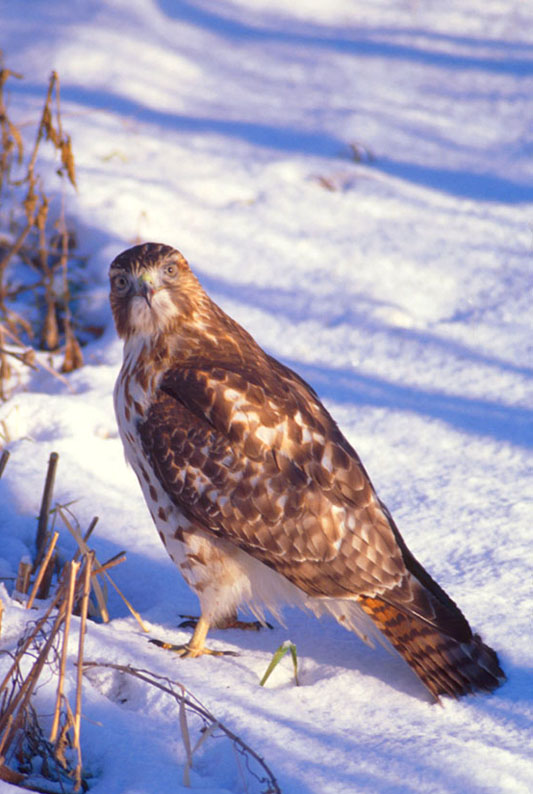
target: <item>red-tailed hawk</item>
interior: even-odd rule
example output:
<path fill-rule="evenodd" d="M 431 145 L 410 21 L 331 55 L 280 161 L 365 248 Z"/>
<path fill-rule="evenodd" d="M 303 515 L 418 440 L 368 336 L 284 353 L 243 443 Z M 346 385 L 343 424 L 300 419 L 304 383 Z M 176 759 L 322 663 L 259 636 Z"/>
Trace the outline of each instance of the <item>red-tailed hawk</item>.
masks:
<path fill-rule="evenodd" d="M 182 255 L 170 246 L 150 243 L 127 249 L 110 266 L 111 305 L 118 334 L 124 341 L 124 362 L 115 387 L 115 410 L 127 460 L 133 466 L 164 546 L 201 602 L 201 615 L 190 643 L 182 648 L 183 655 L 196 656 L 209 652 L 204 643 L 210 625 L 217 625 L 244 603 L 262 620 L 264 607 L 274 612 L 283 601 L 310 609 L 318 615 L 327 613 L 367 640 L 369 617 L 404 658 L 435 697 L 493 689 L 505 678 L 495 653 L 474 634 L 460 610 L 409 551 L 388 510 L 379 499 L 360 460 L 310 386 L 296 374 L 264 352 L 250 335 L 208 298 Z"/>

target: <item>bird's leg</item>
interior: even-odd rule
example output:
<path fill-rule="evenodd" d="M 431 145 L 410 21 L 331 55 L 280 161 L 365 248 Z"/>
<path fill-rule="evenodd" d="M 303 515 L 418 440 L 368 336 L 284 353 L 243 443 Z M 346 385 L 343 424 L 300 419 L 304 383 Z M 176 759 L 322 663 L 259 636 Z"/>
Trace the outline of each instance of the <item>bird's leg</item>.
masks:
<path fill-rule="evenodd" d="M 151 638 L 150 642 L 162 648 L 176 652 L 183 658 L 196 658 L 202 655 L 211 655 L 218 656 L 229 655 L 236 656 L 238 653 L 231 651 L 216 651 L 205 647 L 205 642 L 210 626 L 210 621 L 202 615 L 197 619 L 194 632 L 191 639 L 188 643 L 181 645 L 176 645 Z"/>
<path fill-rule="evenodd" d="M 195 658 L 205 653 L 213 654 L 214 652 L 205 648 L 205 642 L 210 625 L 208 620 L 201 615 L 197 622 L 192 638 L 184 647 L 188 651 L 180 655 L 190 658 Z"/>
<path fill-rule="evenodd" d="M 244 621 L 239 619 L 236 610 L 226 617 L 220 619 L 215 622 L 210 624 L 211 628 L 222 630 L 225 629 L 233 629 L 259 631 L 264 628 L 272 629 L 273 627 L 270 623 L 258 621 Z M 202 619 L 189 615 L 179 615 L 184 619 L 179 625 L 180 628 L 185 627 L 196 629 L 198 622 Z"/>

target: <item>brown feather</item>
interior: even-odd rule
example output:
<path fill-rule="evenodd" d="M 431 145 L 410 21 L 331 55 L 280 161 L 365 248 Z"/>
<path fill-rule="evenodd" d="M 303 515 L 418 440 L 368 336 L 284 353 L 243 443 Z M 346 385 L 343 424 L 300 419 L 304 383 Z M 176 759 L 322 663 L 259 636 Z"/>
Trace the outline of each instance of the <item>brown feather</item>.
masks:
<path fill-rule="evenodd" d="M 360 596 L 359 602 L 364 610 L 407 662 L 436 699 L 445 694 L 456 697 L 480 690 L 493 690 L 500 685 L 503 675 L 495 652 L 483 643 L 478 635 L 471 635 L 470 639 L 462 642 L 441 631 L 432 624 L 421 620 L 378 597 Z"/>

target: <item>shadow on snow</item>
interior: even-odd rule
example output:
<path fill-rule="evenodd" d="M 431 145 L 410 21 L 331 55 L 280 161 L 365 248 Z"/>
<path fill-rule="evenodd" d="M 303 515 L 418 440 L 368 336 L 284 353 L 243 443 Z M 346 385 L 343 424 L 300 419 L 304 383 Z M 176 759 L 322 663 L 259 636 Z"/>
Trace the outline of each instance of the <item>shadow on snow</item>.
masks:
<path fill-rule="evenodd" d="M 347 142 L 325 131 L 308 129 L 256 121 L 203 117 L 171 112 L 149 107 L 130 98 L 99 89 L 94 90 L 81 86 L 62 84 L 62 99 L 95 109 L 131 117 L 145 124 L 160 125 L 181 134 L 210 134 L 243 141 L 251 145 L 286 154 L 296 154 L 346 160 L 351 159 Z M 512 204 L 533 201 L 533 189 L 524 183 L 494 175 L 471 171 L 430 166 L 378 156 L 372 163 L 358 164 L 359 168 L 374 169 L 408 182 L 461 198 L 475 199 Z M 24 84 L 16 88 L 18 92 L 38 96 L 42 95 L 42 87 L 35 84 Z"/>
<path fill-rule="evenodd" d="M 367 29 L 362 28 L 347 35 L 345 29 L 301 23 L 298 31 L 286 30 L 287 19 L 268 21 L 266 16 L 256 24 L 248 23 L 198 6 L 185 0 L 178 4 L 171 0 L 158 0 L 160 8 L 166 15 L 231 39 L 285 44 L 302 47 L 318 47 L 359 56 L 407 60 L 428 65 L 443 66 L 460 70 L 475 69 L 501 74 L 533 75 L 533 47 L 523 43 L 498 40 L 484 40 L 465 36 L 455 37 L 414 28 L 393 29 L 384 27 Z M 443 51 L 442 45 L 460 45 L 471 50 L 467 55 Z M 492 49 L 496 51 L 494 57 L 476 54 L 477 49 Z M 399 36 L 403 38 L 412 37 L 413 43 L 399 43 L 391 40 Z M 438 43 L 442 49 L 429 49 L 432 42 Z M 284 30 L 273 26 L 274 21 L 283 23 Z M 427 48 L 423 47 L 418 43 L 423 37 L 427 42 Z"/>

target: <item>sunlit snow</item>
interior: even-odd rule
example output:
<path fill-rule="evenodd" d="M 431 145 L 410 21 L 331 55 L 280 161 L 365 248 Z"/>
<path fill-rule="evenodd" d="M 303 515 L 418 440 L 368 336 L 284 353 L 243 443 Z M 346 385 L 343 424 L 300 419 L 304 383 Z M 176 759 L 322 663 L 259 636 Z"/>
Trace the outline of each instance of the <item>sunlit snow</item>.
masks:
<path fill-rule="evenodd" d="M 210 646 L 238 651 L 239 656 L 182 661 L 148 642 L 118 596 L 110 595 L 111 624 L 89 624 L 85 658 L 134 665 L 178 679 L 270 765 L 284 794 L 524 794 L 531 791 L 533 698 L 531 616 L 533 606 L 531 478 L 532 416 L 531 303 L 533 236 L 533 14 L 527 0 L 216 0 L 13 0 L 2 4 L 0 43 L 7 66 L 25 75 L 10 91 L 10 113 L 30 128 L 37 120 L 49 73 L 56 68 L 62 81 L 63 123 L 73 139 L 80 191 L 66 203 L 88 263 L 87 313 L 107 330 L 84 350 L 86 366 L 67 377 L 70 389 L 43 373 L 22 372 L 22 387 L 0 409 L 0 430 L 11 455 L 0 483 L 0 589 L 5 609 L 0 649 L 14 649 L 27 613 L 10 596 L 20 557 L 31 553 L 48 455 L 60 453 L 54 500 L 71 505 L 82 527 L 101 517 L 91 542 L 102 560 L 125 548 L 128 560 L 113 571 L 114 579 L 157 637 L 184 643 L 191 631 L 178 628 L 181 614 L 196 614 L 198 605 L 160 543 L 132 471 L 125 463 L 113 413 L 112 390 L 122 356 L 107 302 L 107 269 L 113 256 L 141 239 L 163 242 L 181 249 L 210 295 L 253 334 L 260 344 L 311 382 L 354 445 L 412 549 L 499 655 L 509 680 L 495 693 L 434 705 L 401 659 L 378 646 L 374 651 L 333 621 L 287 609 L 283 625 L 262 632 L 212 631 Z M 82 755 L 93 794 L 162 794 L 182 790 L 183 753 L 177 709 L 135 685 L 122 703 L 104 674 L 93 673 L 83 692 Z M 191 789 L 215 794 L 244 791 L 233 754 L 215 743 L 192 770 Z M 261 689 L 258 684 L 274 652 L 286 639 L 297 645 L 300 685 L 296 688 L 288 655 Z M 65 530 L 58 543 L 65 557 L 71 557 L 75 545 Z M 38 694 L 46 712 L 50 698 L 45 689 Z M 1 794 L 19 790 L 0 781 Z M 76 678 L 72 656 L 66 679 Z"/>

